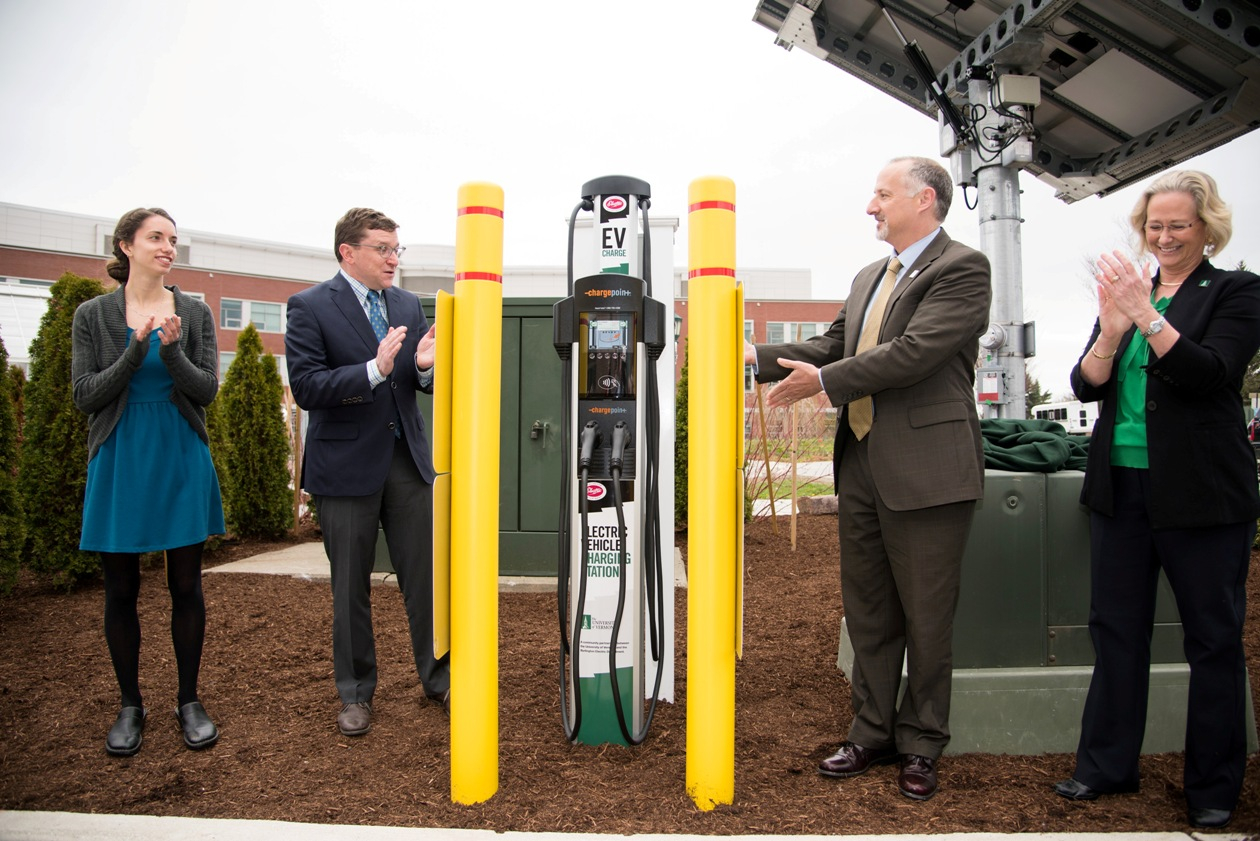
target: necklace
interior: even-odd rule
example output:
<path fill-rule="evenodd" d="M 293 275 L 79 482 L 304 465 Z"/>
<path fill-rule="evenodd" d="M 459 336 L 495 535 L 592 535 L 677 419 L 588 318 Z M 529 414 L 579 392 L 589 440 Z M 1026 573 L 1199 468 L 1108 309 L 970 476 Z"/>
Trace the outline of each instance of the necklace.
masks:
<path fill-rule="evenodd" d="M 1165 287 L 1178 287 L 1184 283 L 1184 279 L 1183 281 L 1175 283 L 1169 283 L 1162 281 L 1159 282 L 1159 285 Z"/>

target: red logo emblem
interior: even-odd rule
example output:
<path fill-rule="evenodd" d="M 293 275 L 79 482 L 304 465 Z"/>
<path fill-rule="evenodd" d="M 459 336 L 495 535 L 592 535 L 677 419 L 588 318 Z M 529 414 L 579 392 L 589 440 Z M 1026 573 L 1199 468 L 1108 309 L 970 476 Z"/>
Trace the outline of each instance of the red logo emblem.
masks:
<path fill-rule="evenodd" d="M 586 490 L 587 500 L 594 501 L 602 500 L 606 496 L 607 491 L 603 484 L 595 482 L 588 482 Z"/>
<path fill-rule="evenodd" d="M 609 196 L 604 201 L 604 207 L 607 212 L 618 212 L 626 208 L 627 204 L 626 200 L 619 196 Z"/>

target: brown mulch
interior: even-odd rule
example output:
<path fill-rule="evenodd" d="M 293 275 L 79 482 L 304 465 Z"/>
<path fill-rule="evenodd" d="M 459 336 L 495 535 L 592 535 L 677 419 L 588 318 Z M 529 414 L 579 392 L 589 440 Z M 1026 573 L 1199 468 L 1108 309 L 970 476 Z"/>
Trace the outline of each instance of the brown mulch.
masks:
<path fill-rule="evenodd" d="M 526 831 L 730 834 L 862 834 L 977 832 L 1187 831 L 1179 753 L 1143 757 L 1143 791 L 1078 805 L 1054 796 L 1048 787 L 1073 769 L 1073 756 L 948 755 L 941 764 L 941 792 L 928 803 L 914 803 L 897 793 L 894 766 L 846 782 L 822 778 L 813 769 L 840 739 L 851 715 L 847 685 L 834 666 L 840 610 L 835 518 L 801 517 L 796 552 L 763 521 L 747 528 L 744 656 L 738 666 L 735 803 L 701 813 L 685 793 L 686 597 L 680 590 L 677 607 L 677 704 L 661 704 L 646 743 L 639 747 L 569 745 L 562 734 L 558 700 L 555 595 L 515 593 L 500 598 L 500 786 L 487 803 L 463 807 L 450 802 L 448 723 L 440 707 L 426 700 L 415 678 L 400 595 L 391 587 L 378 588 L 373 599 L 381 675 L 373 730 L 366 738 L 346 739 L 334 729 L 338 704 L 331 670 L 329 585 L 275 576 L 241 574 L 205 576 L 209 623 L 200 694 L 222 730 L 219 745 L 201 753 L 185 750 L 174 719 L 175 671 L 167 628 L 169 603 L 158 567 L 144 571 L 141 600 L 143 634 L 141 676 L 150 715 L 142 752 L 129 760 L 106 757 L 102 740 L 116 712 L 117 692 L 101 630 L 101 586 L 94 582 L 67 596 L 25 575 L 14 593 L 0 599 L 0 808 Z M 1260 832 L 1260 757 L 1250 756 L 1243 797 L 1230 832 Z M 1255 573 L 1249 579 L 1247 649 L 1254 696 L 1260 698 L 1260 591 Z M 228 542 L 206 557 L 209 566 L 283 545 Z"/>

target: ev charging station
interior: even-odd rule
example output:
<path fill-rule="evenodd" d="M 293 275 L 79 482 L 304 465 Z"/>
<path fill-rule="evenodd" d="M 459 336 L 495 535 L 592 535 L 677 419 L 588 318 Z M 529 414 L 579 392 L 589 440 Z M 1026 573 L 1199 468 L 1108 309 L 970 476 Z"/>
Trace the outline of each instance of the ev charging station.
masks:
<path fill-rule="evenodd" d="M 641 744 L 651 723 L 668 659 L 666 604 L 672 608 L 663 571 L 659 504 L 660 402 L 656 367 L 670 335 L 665 305 L 652 298 L 650 229 L 647 220 L 651 187 L 642 180 L 625 176 L 606 176 L 583 184 L 582 197 L 570 220 L 567 297 L 554 305 L 554 346 L 564 365 L 562 425 L 562 506 L 557 586 L 560 639 L 560 681 L 562 724 L 570 742 Z M 574 228 L 578 211 L 594 212 L 595 273 L 574 280 Z M 655 662 L 652 690 L 647 693 L 647 663 Z"/>

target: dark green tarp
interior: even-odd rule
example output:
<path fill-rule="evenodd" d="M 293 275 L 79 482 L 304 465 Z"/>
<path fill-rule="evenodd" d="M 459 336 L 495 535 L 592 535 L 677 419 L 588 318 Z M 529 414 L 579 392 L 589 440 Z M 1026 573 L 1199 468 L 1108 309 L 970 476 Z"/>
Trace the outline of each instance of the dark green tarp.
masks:
<path fill-rule="evenodd" d="M 1089 443 L 1088 436 L 1069 435 L 1061 424 L 1053 421 L 1006 419 L 982 419 L 980 423 L 986 468 L 1020 472 L 1057 472 L 1061 470 L 1085 470 Z"/>

